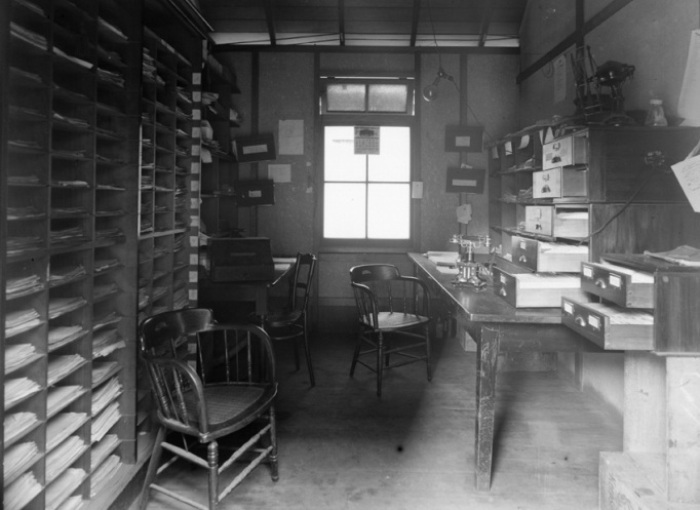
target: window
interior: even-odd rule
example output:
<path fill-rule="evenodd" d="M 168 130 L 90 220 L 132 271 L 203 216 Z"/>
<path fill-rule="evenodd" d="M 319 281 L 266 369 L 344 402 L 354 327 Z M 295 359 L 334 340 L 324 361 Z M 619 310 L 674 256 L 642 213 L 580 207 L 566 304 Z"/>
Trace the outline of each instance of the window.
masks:
<path fill-rule="evenodd" d="M 360 114 L 365 113 L 374 114 L 413 115 L 414 105 L 414 93 L 413 80 L 405 79 L 388 79 L 366 80 L 331 78 L 324 78 L 322 82 L 321 113 L 325 115 L 344 114 Z"/>
<path fill-rule="evenodd" d="M 410 240 L 411 234 L 411 126 L 361 125 L 348 125 L 324 126 L 324 148 L 323 239 L 384 240 Z"/>

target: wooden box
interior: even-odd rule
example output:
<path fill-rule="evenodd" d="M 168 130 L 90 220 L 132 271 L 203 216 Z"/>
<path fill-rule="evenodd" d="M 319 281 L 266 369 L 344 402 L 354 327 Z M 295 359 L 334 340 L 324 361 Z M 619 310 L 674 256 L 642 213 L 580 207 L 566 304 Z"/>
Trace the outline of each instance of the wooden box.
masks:
<path fill-rule="evenodd" d="M 512 306 L 519 308 L 556 308 L 561 306 L 561 300 L 564 296 L 579 300 L 587 300 L 585 295 L 580 289 L 581 284 L 580 277 L 576 275 L 566 275 L 550 273 L 522 273 L 514 274 L 495 266 L 493 272 L 493 281 L 495 293 L 503 298 Z"/>
<path fill-rule="evenodd" d="M 533 172 L 533 198 L 585 197 L 587 194 L 587 181 L 588 173 L 587 169 L 558 167 L 551 169 Z"/>
<path fill-rule="evenodd" d="M 581 288 L 586 291 L 625 308 L 641 308 L 650 309 L 654 307 L 654 275 L 650 273 L 639 271 L 622 266 L 605 263 L 583 262 L 581 270 Z"/>
<path fill-rule="evenodd" d="M 588 164 L 588 135 L 587 131 L 578 131 L 578 132 L 563 136 L 543 145 L 543 159 L 542 166 L 544 170 L 553 168 Z"/>
<path fill-rule="evenodd" d="M 541 206 L 537 205 L 535 206 L 525 206 L 525 214 L 524 222 L 526 231 L 549 236 L 562 237 L 585 238 L 588 234 L 588 211 L 587 207 L 569 207 Z"/>
<path fill-rule="evenodd" d="M 513 235 L 511 242 L 512 246 L 512 262 L 531 269 L 536 272 L 569 272 L 580 273 L 581 263 L 588 260 L 588 247 L 583 245 L 545 242 Z"/>
<path fill-rule="evenodd" d="M 600 347 L 607 350 L 654 350 L 654 315 L 646 311 L 630 310 L 614 305 L 609 305 L 601 303 L 583 303 L 564 297 L 562 301 L 562 321 L 565 325 L 593 342 Z"/>

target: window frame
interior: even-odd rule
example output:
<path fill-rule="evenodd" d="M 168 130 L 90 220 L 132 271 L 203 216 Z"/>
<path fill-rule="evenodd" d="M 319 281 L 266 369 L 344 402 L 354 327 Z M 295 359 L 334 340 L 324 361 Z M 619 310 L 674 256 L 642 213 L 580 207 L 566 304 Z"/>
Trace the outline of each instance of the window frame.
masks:
<path fill-rule="evenodd" d="M 383 116 L 391 117 L 394 116 L 415 116 L 415 80 L 411 78 L 350 78 L 327 77 L 320 77 L 319 110 L 320 115 L 323 119 L 328 116 Z M 407 89 L 406 108 L 404 112 L 387 112 L 369 111 L 368 107 L 369 97 L 369 89 L 370 85 L 396 85 L 401 84 L 405 85 Z M 329 85 L 344 85 L 342 84 L 361 85 L 365 85 L 365 107 L 364 111 L 329 111 L 326 93 L 326 87 Z"/>
<path fill-rule="evenodd" d="M 419 138 L 419 131 L 416 116 L 402 114 L 394 115 L 383 113 L 357 114 L 334 114 L 320 115 L 318 136 L 319 140 L 319 160 L 321 169 L 319 181 L 319 196 L 320 200 L 319 215 L 319 246 L 322 250 L 332 252 L 366 252 L 370 250 L 376 252 L 405 252 L 410 250 L 418 244 L 417 237 L 419 221 L 419 208 L 416 200 L 410 197 L 409 234 L 409 239 L 371 239 L 341 238 L 325 238 L 323 234 L 324 230 L 325 178 L 325 130 L 326 126 L 389 126 L 408 127 L 410 131 L 411 148 L 410 153 L 410 165 L 409 186 L 418 179 L 418 172 L 417 145 Z"/>

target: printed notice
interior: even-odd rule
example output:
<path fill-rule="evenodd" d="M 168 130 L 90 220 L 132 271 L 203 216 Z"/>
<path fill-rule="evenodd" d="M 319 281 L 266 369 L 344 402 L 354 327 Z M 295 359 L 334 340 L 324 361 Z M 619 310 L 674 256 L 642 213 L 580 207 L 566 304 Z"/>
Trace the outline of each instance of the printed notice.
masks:
<path fill-rule="evenodd" d="M 355 126 L 354 150 L 354 154 L 360 154 L 377 155 L 379 154 L 380 146 L 379 127 L 375 126 Z"/>
<path fill-rule="evenodd" d="M 700 212 L 700 155 L 686 159 L 671 166 L 674 173 L 695 212 Z"/>
<path fill-rule="evenodd" d="M 304 143 L 304 120 L 279 120 L 279 154 L 284 155 L 303 155 Z"/>

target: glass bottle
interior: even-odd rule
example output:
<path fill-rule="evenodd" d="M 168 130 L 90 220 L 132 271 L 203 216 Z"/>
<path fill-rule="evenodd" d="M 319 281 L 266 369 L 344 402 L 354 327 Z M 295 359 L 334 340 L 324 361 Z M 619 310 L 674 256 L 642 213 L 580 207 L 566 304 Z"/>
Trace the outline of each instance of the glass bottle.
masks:
<path fill-rule="evenodd" d="M 668 124 L 664 112 L 662 100 L 658 99 L 651 99 L 650 104 L 645 123 L 646 126 L 667 126 Z"/>

